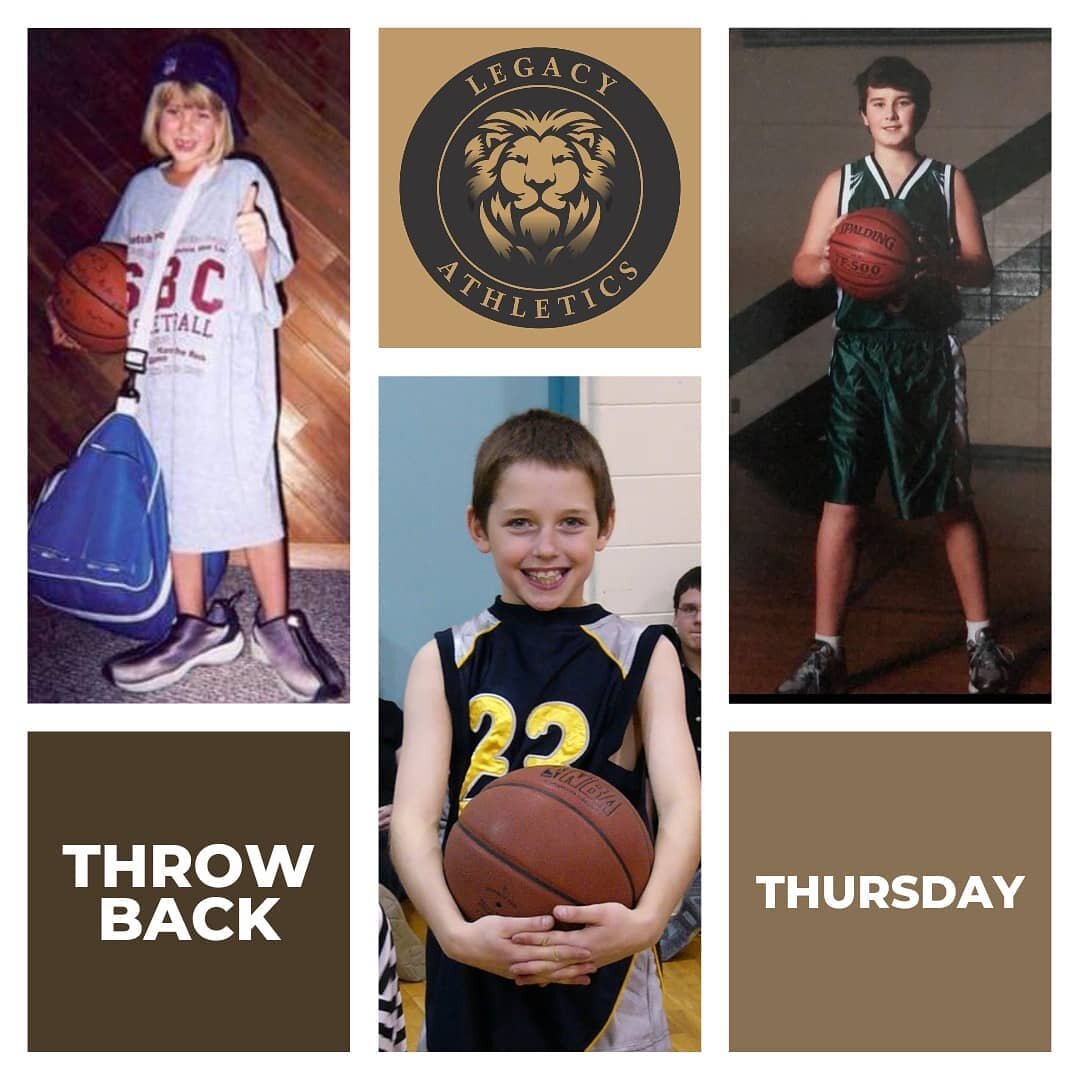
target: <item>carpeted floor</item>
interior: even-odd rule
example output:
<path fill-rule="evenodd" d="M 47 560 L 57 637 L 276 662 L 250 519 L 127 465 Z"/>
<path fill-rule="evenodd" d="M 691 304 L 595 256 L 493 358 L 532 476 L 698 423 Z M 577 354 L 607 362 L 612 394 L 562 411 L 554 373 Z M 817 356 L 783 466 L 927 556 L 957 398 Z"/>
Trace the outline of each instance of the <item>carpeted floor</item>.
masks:
<path fill-rule="evenodd" d="M 28 622 L 28 701 L 32 703 L 57 702 L 173 703 L 286 702 L 290 700 L 272 670 L 251 658 L 249 646 L 230 665 L 198 667 L 179 683 L 156 693 L 133 695 L 113 687 L 100 673 L 104 661 L 138 643 L 61 614 L 31 598 Z M 343 571 L 293 570 L 290 574 L 290 605 L 304 611 L 315 634 L 337 661 L 346 677 L 345 691 L 339 702 L 349 701 L 349 574 Z M 217 595 L 226 597 L 241 590 L 245 592 L 236 604 L 244 634 L 248 637 L 258 600 L 247 568 L 229 567 Z"/>

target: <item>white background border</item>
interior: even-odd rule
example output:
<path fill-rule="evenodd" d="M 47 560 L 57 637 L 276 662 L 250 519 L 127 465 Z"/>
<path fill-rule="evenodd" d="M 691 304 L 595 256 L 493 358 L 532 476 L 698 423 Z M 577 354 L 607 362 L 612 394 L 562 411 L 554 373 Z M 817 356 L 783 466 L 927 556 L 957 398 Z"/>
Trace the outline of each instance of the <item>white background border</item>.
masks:
<path fill-rule="evenodd" d="M 465 19 L 459 6 L 402 0 L 361 19 L 361 5 L 308 4 L 303 10 L 319 26 L 352 16 L 352 374 L 352 703 L 343 710 L 304 711 L 235 705 L 212 711 L 206 706 L 30 706 L 26 705 L 24 555 L 26 430 L 23 330 L 27 282 L 22 257 L 26 200 L 26 28 L 6 25 L 0 43 L 8 102 L 9 165 L 2 183 L 14 221 L 3 291 L 14 343 L 6 360 L 17 375 L 8 397 L 16 404 L 1 433 L 9 486 L 3 548 L 8 604 L 4 649 L 2 693 L 3 863 L 0 953 L 3 968 L 2 1065 L 12 1076 L 185 1076 L 193 1068 L 212 1078 L 241 1070 L 265 1077 L 352 1077 L 372 1067 L 391 1073 L 425 1068 L 416 1055 L 374 1055 L 375 944 L 374 939 L 374 732 L 377 679 L 376 573 L 377 439 L 377 374 L 506 374 L 504 350 L 377 350 L 377 174 L 371 156 L 378 128 L 378 26 L 537 26 L 538 20 L 477 8 L 478 19 Z M 1080 1063 L 1076 927 L 1078 805 L 1076 711 L 1069 661 L 1077 642 L 1075 573 L 1071 565 L 1075 481 L 1054 484 L 1056 685 L 1053 706 L 999 705 L 995 711 L 934 713 L 949 706 L 880 705 L 870 710 L 809 706 L 813 714 L 778 712 L 784 705 L 726 705 L 727 480 L 726 413 L 728 26 L 796 26 L 807 17 L 805 5 L 666 2 L 662 5 L 595 0 L 574 10 L 562 9 L 550 23 L 561 26 L 695 26 L 703 28 L 702 350 L 522 350 L 520 374 L 649 375 L 671 370 L 703 376 L 703 542 L 707 564 L 719 568 L 715 627 L 708 652 L 705 822 L 706 928 L 703 935 L 703 1055 L 683 1057 L 680 1069 L 739 1079 L 795 1069 L 804 1077 L 943 1076 L 965 1068 L 990 1076 L 1072 1076 Z M 135 1054 L 26 1054 L 26 730 L 205 730 L 352 730 L 352 1054 Z M 727 730 L 1053 730 L 1053 838 L 1053 1053 L 1045 1054 L 852 1054 L 729 1054 L 727 1047 Z M 1055 475 L 1067 478 L 1077 450 L 1070 426 L 1076 386 L 1066 304 L 1060 303 L 1054 332 Z M 989 15 L 985 4 L 920 2 L 881 15 L 913 26 L 1016 25 Z M 1053 22 L 1055 68 L 1073 61 L 1077 45 L 1076 16 L 1071 11 Z M 1053 221 L 1057 253 L 1076 247 L 1075 204 L 1060 198 Z M 845 1 L 814 12 L 832 26 L 867 25 L 869 8 Z M 1071 123 L 1059 122 L 1053 153 L 1059 176 L 1074 177 Z M 240 4 L 194 4 L 179 13 L 190 23 L 241 12 Z M 595 1058 L 589 1068 L 600 1072 L 647 1069 L 647 1063 Z M 1071 298 L 1076 275 L 1058 255 L 1059 294 Z M 119 4 L 108 9 L 112 17 L 147 13 L 143 5 Z M 62 3 L 49 11 L 78 21 L 86 10 Z M 272 4 L 262 10 L 285 21 L 297 11 Z M 1068 102 L 1068 66 L 1054 99 Z M 536 1058 L 523 1072 L 545 1068 Z"/>

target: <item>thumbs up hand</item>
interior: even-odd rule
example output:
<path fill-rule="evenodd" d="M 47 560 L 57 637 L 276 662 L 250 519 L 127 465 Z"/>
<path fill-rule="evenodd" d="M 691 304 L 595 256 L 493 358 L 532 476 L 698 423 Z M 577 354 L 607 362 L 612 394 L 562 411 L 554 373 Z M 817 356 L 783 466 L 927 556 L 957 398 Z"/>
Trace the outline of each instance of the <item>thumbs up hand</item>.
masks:
<path fill-rule="evenodd" d="M 268 235 L 264 217 L 256 206 L 258 191 L 258 184 L 253 182 L 246 193 L 236 220 L 236 231 L 244 248 L 253 256 L 267 249 Z"/>

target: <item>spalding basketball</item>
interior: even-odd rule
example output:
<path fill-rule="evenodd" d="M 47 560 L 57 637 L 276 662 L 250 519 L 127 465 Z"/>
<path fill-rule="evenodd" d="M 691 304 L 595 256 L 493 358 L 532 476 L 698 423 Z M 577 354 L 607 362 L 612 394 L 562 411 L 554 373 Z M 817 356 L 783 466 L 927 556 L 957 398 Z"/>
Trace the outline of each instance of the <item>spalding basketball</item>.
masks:
<path fill-rule="evenodd" d="M 468 921 L 490 914 L 519 917 L 549 914 L 557 904 L 584 905 L 614 901 L 634 908 L 649 880 L 654 848 L 646 825 L 631 803 L 612 785 L 585 770 L 568 767 L 537 766 L 515 770 L 491 782 L 466 805 L 446 840 L 443 871 L 450 891 Z"/>
<path fill-rule="evenodd" d="M 858 300 L 867 301 L 883 300 L 899 292 L 909 283 L 914 267 L 916 241 L 910 226 L 900 214 L 884 208 L 873 208 L 853 212 L 842 220 L 829 239 L 829 260 L 833 278 L 843 290 Z"/>
<path fill-rule="evenodd" d="M 53 309 L 57 320 L 65 332 L 90 351 L 105 354 L 122 352 L 126 347 L 128 335 L 126 265 L 126 247 L 117 244 L 103 243 L 84 248 L 67 259 L 56 277 L 53 294 Z"/>

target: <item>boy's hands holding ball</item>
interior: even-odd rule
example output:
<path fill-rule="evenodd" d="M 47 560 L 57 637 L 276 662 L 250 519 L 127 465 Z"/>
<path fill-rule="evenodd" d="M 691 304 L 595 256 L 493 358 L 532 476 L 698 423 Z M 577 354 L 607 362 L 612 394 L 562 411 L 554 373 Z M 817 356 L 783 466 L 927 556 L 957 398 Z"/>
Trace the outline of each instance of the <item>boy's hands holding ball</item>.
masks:
<path fill-rule="evenodd" d="M 517 932 L 512 938 L 514 944 L 588 950 L 590 963 L 595 969 L 635 954 L 652 945 L 659 936 L 647 923 L 646 918 L 638 909 L 631 909 L 620 903 L 610 902 L 577 907 L 561 906 L 554 908 L 554 916 L 562 924 L 580 924 L 582 928 L 567 931 Z M 563 981 L 560 966 L 546 959 L 514 962 L 509 969 L 518 985 L 543 984 L 554 981 Z"/>
<path fill-rule="evenodd" d="M 518 969 L 523 966 L 543 972 L 542 976 L 526 980 L 516 978 L 517 984 L 563 982 L 574 985 L 589 985 L 589 975 L 597 966 L 592 960 L 589 949 L 582 944 L 555 939 L 565 939 L 567 935 L 553 932 L 554 919 L 550 916 L 523 917 L 483 916 L 470 923 L 463 923 L 444 945 L 445 952 L 454 959 L 504 978 L 514 979 Z"/>

